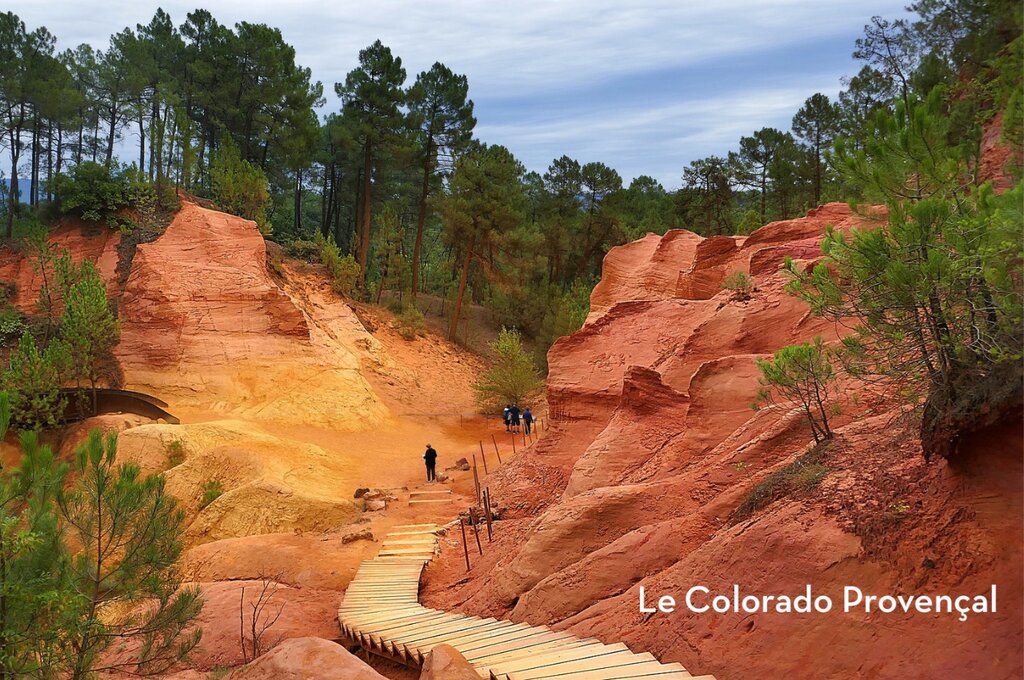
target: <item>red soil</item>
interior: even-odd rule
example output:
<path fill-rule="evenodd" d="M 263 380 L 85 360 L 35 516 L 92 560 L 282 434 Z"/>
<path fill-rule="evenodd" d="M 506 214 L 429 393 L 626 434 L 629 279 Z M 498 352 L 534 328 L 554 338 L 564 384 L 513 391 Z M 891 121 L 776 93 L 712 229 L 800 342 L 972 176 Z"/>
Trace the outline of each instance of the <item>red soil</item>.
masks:
<path fill-rule="evenodd" d="M 971 452 L 953 467 L 944 462 L 924 463 L 913 419 L 863 385 L 846 380 L 838 392 L 843 415 L 833 418 L 837 436 L 822 458 L 826 475 L 782 495 L 740 522 L 732 514 L 756 485 L 809 448 L 810 432 L 797 412 L 783 406 L 751 411 L 758 375 L 754 360 L 788 344 L 820 335 L 836 341 L 841 330 L 810 315 L 805 305 L 782 291 L 788 277 L 777 270 L 786 255 L 807 263 L 819 257 L 818 243 L 826 224 L 846 229 L 865 222 L 842 204 L 828 204 L 802 218 L 769 224 L 747 237 L 704 239 L 682 231 L 644 239 L 609 252 L 588 324 L 550 350 L 549 405 L 560 418 L 539 445 L 487 481 L 509 518 L 496 526 L 495 542 L 467 576 L 458 540 L 445 540 L 441 559 L 429 566 L 422 600 L 429 606 L 545 624 L 608 642 L 618 641 L 724 680 L 779 675 L 798 677 L 930 678 L 948 676 L 1011 678 L 1022 674 L 1022 444 L 1019 423 L 986 431 L 967 444 Z M 650 596 L 672 595 L 681 601 L 692 584 L 730 593 L 733 583 L 753 594 L 799 594 L 807 584 L 832 597 L 841 611 L 814 615 L 692 613 L 682 607 L 670 614 L 639 613 L 639 586 Z M 958 621 L 956 615 L 842 613 L 842 588 L 849 584 L 874 594 L 980 594 L 998 584 L 999 611 Z M 733 271 L 750 272 L 758 288 L 750 301 L 736 301 L 720 284 Z"/>

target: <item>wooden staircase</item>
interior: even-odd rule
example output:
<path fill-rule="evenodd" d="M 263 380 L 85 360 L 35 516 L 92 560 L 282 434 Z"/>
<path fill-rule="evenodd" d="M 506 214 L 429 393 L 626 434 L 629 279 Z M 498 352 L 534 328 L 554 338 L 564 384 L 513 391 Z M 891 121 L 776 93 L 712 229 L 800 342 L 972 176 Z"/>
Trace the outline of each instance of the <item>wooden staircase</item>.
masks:
<path fill-rule="evenodd" d="M 656 680 L 713 679 L 711 675 L 693 676 L 679 663 L 661 663 L 649 653 L 633 653 L 622 643 L 604 644 L 592 638 L 580 638 L 544 627 L 444 612 L 424 607 L 417 602 L 422 567 L 433 558 L 438 549 L 438 526 L 430 524 L 400 526 L 386 536 L 378 557 L 363 563 L 348 588 L 339 610 L 339 620 L 345 637 L 372 652 L 414 666 L 421 666 L 435 645 L 445 643 L 460 651 L 483 678 L 494 680 L 625 680 L 633 678 L 652 678 Z"/>

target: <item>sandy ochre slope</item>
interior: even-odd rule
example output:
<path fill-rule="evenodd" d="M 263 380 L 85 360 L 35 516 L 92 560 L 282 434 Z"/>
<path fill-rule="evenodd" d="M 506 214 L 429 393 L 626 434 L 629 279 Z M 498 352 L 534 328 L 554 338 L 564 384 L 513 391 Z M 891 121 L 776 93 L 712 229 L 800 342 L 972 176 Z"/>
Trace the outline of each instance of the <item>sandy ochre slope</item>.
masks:
<path fill-rule="evenodd" d="M 797 412 L 785 406 L 752 411 L 758 373 L 754 359 L 817 335 L 834 342 L 843 330 L 810 315 L 805 304 L 783 292 L 787 276 L 778 270 L 786 256 L 808 265 L 820 256 L 819 242 L 826 224 L 842 229 L 871 225 L 882 213 L 854 214 L 846 204 L 826 204 L 802 218 L 768 224 L 747 237 L 702 238 L 684 230 L 649 236 L 609 252 L 586 325 L 549 350 L 548 404 L 560 420 L 535 449 L 498 473 L 491 485 L 515 519 L 499 524 L 499 547 L 477 571 L 484 577 L 466 579 L 453 550 L 428 568 L 423 603 L 486 616 L 506 616 L 627 645 L 724 680 L 760 677 L 853 678 L 1019 677 L 1022 671 L 1021 541 L 1022 523 L 1021 433 L 1018 421 L 974 436 L 959 463 L 924 462 L 914 421 L 869 387 L 846 380 L 842 385 L 836 437 L 823 458 L 824 475 L 778 498 L 748 518 L 737 520 L 732 513 L 758 483 L 808 449 L 812 435 Z M 956 615 L 851 612 L 809 615 L 766 613 L 640 613 L 639 588 L 644 587 L 650 601 L 669 594 L 681 602 L 691 585 L 731 596 L 734 583 L 745 593 L 801 595 L 808 584 L 840 605 L 846 584 L 874 594 L 985 594 L 997 583 L 999 611 L 958 621 Z M 721 283 L 735 270 L 749 273 L 757 284 L 751 300 L 738 300 Z"/>
<path fill-rule="evenodd" d="M 387 311 L 352 305 L 334 293 L 320 268 L 286 260 L 277 274 L 268 267 L 267 246 L 254 223 L 185 201 L 166 231 L 155 240 L 138 246 L 126 278 L 117 279 L 119 234 L 68 222 L 51 237 L 78 259 L 95 260 L 117 305 L 122 337 L 116 351 L 126 387 L 162 398 L 182 424 L 154 422 L 132 415 L 103 415 L 72 428 L 61 441 L 62 455 L 69 456 L 91 426 L 120 431 L 119 460 L 137 462 L 145 472 L 161 472 L 188 513 L 183 566 L 187 577 L 202 583 L 206 602 L 200 621 L 205 637 L 189 664 L 199 671 L 241 663 L 238 635 L 239 596 L 244 587 L 246 602 L 255 597 L 265 576 L 278 582 L 274 608 L 284 605 L 272 635 L 275 640 L 311 636 L 333 639 L 338 635 L 336 613 L 341 594 L 361 560 L 376 553 L 378 538 L 393 524 L 411 521 L 407 490 L 422 482 L 421 452 L 428 441 L 440 452 L 439 470 L 475 450 L 487 426 L 474 412 L 471 385 L 480 368 L 480 359 L 430 333 L 405 341 Z M 28 312 L 34 306 L 41 280 L 28 262 L 16 252 L 0 251 L 0 279 L 15 282 L 15 304 Z M 368 512 L 353 493 L 358 487 L 380 488 L 393 498 L 385 511 Z M 204 487 L 215 480 L 224 493 L 202 508 Z M 433 511 L 438 519 L 454 510 L 442 504 Z M 181 460 L 170 457 L 180 447 Z"/>

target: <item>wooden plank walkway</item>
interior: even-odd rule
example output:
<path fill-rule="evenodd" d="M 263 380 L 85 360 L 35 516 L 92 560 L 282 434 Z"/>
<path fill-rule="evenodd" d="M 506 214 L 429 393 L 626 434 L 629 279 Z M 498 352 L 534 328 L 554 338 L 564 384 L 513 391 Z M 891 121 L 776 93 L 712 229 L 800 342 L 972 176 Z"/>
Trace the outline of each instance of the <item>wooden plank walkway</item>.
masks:
<path fill-rule="evenodd" d="M 433 558 L 438 549 L 437 525 L 401 525 L 385 536 L 383 547 L 376 558 L 363 563 L 348 588 L 338 614 L 344 636 L 370 651 L 414 666 L 421 666 L 435 645 L 447 643 L 462 653 L 482 677 L 494 680 L 625 680 L 633 678 L 649 678 L 653 680 L 714 679 L 711 675 L 693 676 L 679 663 L 660 663 L 649 653 L 634 653 L 621 643 L 606 645 L 593 638 L 580 639 L 567 633 L 498 619 L 467 616 L 423 607 L 417 602 L 422 567 Z"/>

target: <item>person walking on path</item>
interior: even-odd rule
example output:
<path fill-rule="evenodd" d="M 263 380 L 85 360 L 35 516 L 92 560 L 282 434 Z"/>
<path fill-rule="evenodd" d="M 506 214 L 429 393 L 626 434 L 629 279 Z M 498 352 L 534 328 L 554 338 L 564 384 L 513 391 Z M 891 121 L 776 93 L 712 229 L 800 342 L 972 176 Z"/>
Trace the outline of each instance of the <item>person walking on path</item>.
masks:
<path fill-rule="evenodd" d="M 511 403 L 504 408 L 503 415 L 503 421 L 506 428 L 506 432 L 511 432 Z"/>
<path fill-rule="evenodd" d="M 517 433 L 520 431 L 520 410 L 518 404 L 513 404 L 510 410 L 510 417 L 512 428 L 512 432 Z"/>
<path fill-rule="evenodd" d="M 524 424 L 525 435 L 530 435 L 534 418 L 531 411 L 529 407 L 526 407 L 522 415 L 522 419 Z"/>
<path fill-rule="evenodd" d="M 426 446 L 426 450 L 423 456 L 426 467 L 427 481 L 430 482 L 435 481 L 435 470 L 437 455 L 436 450 L 428 443 Z"/>

